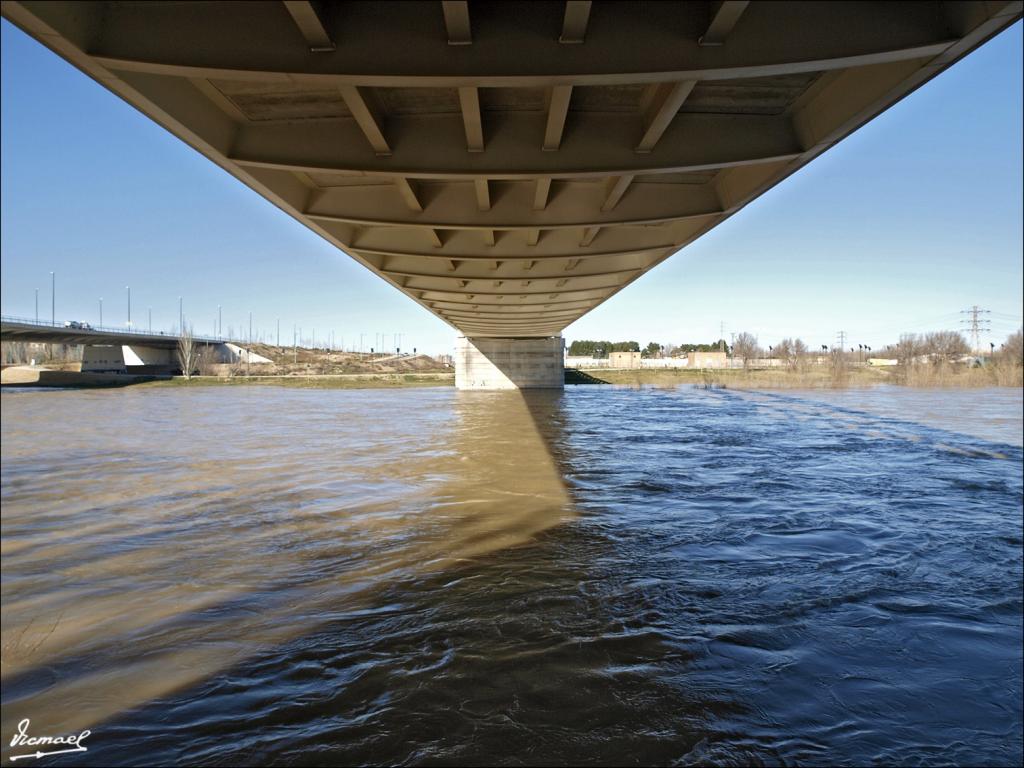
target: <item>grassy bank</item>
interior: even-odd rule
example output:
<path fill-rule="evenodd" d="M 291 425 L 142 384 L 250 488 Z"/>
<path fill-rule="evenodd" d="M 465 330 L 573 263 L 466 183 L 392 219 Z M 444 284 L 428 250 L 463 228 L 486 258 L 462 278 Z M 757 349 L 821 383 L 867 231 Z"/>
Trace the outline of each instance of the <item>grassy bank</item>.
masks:
<path fill-rule="evenodd" d="M 227 387 L 243 385 L 253 385 L 280 386 L 309 389 L 343 389 L 398 388 L 449 386 L 454 385 L 454 373 L 424 373 L 422 374 L 356 374 L 289 376 L 236 376 L 232 377 L 194 376 L 189 380 L 179 376 L 169 380 L 145 383 L 137 386 L 148 388 L 179 387 Z"/>
<path fill-rule="evenodd" d="M 866 387 L 887 383 L 897 383 L 894 375 L 881 369 L 858 369 L 839 376 L 833 376 L 830 370 L 814 369 L 803 372 L 776 370 L 709 369 L 701 370 L 673 369 L 636 369 L 624 370 L 608 369 L 587 371 L 594 377 L 608 383 L 625 385 L 674 386 L 682 384 L 731 388 L 776 389 L 801 389 L 847 387 Z"/>
<path fill-rule="evenodd" d="M 625 385 L 673 386 L 684 384 L 743 389 L 798 389 L 867 387 L 885 384 L 920 387 L 966 387 L 1022 386 L 1022 372 L 1020 367 L 1003 367 L 995 366 L 984 368 L 950 367 L 916 367 L 906 370 L 899 367 L 883 368 L 860 367 L 837 370 L 823 366 L 800 371 L 773 369 L 744 370 L 740 369 L 707 369 L 703 370 L 669 369 L 589 369 L 587 373 L 605 383 Z"/>

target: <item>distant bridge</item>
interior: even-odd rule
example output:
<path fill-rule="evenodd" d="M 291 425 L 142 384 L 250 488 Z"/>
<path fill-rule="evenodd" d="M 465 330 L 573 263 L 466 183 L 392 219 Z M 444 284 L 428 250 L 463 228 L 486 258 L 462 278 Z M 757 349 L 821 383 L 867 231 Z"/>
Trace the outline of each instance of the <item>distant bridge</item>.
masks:
<path fill-rule="evenodd" d="M 176 334 L 144 332 L 67 322 L 49 323 L 5 316 L 0 319 L 0 341 L 45 344 L 81 345 L 83 349 L 81 370 L 86 372 L 123 373 L 127 372 L 168 373 L 181 371 L 177 351 L 180 337 Z M 203 336 L 192 336 L 194 344 L 213 347 L 216 359 L 221 362 L 269 362 L 269 360 L 233 341 Z"/>
<path fill-rule="evenodd" d="M 455 363 L 460 388 L 562 386 L 562 330 L 1022 17 L 1021 1 L 871 2 L 384 2 L 54 2 L 2 0 L 4 17 L 464 335 Z"/>
<path fill-rule="evenodd" d="M 171 334 L 136 331 L 105 327 L 71 327 L 62 322 L 54 323 L 38 322 L 22 318 L 3 317 L 0 321 L 0 340 L 34 343 L 42 343 L 107 346 L 112 345 L 139 346 L 156 349 L 176 349 L 178 345 L 179 335 Z M 205 344 L 222 344 L 226 340 L 207 337 L 193 336 L 194 342 Z"/>

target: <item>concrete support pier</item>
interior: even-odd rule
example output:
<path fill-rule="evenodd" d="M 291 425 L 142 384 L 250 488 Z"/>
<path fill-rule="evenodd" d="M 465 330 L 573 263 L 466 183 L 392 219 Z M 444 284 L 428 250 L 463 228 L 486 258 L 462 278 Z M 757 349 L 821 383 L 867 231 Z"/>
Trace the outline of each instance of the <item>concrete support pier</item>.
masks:
<path fill-rule="evenodd" d="M 564 388 L 564 348 L 562 336 L 538 338 L 518 338 L 458 337 L 455 365 L 457 389 L 493 389 Z"/>
<path fill-rule="evenodd" d="M 80 368 L 80 372 L 103 373 L 115 373 L 122 374 L 126 373 L 126 363 L 124 358 L 122 345 L 84 345 L 82 351 L 82 360 Z"/>

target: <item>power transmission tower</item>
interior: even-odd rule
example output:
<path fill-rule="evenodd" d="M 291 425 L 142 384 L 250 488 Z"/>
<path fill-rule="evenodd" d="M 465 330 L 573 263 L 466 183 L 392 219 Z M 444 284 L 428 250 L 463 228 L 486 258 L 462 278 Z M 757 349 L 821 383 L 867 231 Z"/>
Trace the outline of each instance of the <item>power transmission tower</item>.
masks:
<path fill-rule="evenodd" d="M 721 352 L 725 352 L 724 345 L 725 344 L 724 339 L 724 320 L 720 324 L 720 340 L 719 344 Z"/>
<path fill-rule="evenodd" d="M 840 352 L 845 352 L 846 347 L 847 333 L 844 331 L 839 331 L 837 334 L 837 341 Z"/>
<path fill-rule="evenodd" d="M 980 316 L 986 314 L 990 314 L 990 310 L 980 308 L 974 304 L 970 309 L 962 310 L 961 313 L 968 316 L 960 320 L 961 324 L 967 327 L 972 340 L 972 351 L 977 355 L 980 350 L 980 338 L 981 332 L 988 332 L 991 330 L 990 321 Z"/>

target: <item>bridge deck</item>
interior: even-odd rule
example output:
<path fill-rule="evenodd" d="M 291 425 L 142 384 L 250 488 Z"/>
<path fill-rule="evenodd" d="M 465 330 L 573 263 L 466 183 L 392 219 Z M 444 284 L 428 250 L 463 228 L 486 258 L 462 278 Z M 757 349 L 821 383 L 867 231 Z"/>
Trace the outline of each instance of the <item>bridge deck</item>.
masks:
<path fill-rule="evenodd" d="M 527 2 L 312 3 L 308 2 L 3 2 L 5 17 L 467 336 L 534 336 L 554 335 L 1020 17 L 1021 2 Z"/>
<path fill-rule="evenodd" d="M 177 335 L 123 331 L 105 328 L 89 329 L 78 329 L 49 324 L 3 318 L 0 322 L 0 338 L 4 341 L 16 341 L 42 343 L 95 345 L 135 345 L 152 348 L 167 349 L 176 349 L 179 339 Z M 221 340 L 204 337 L 193 337 L 197 343 L 210 344 L 221 343 Z"/>

